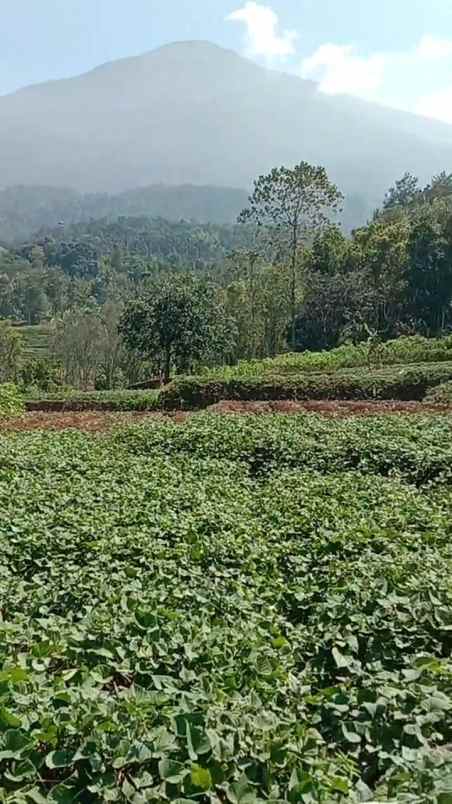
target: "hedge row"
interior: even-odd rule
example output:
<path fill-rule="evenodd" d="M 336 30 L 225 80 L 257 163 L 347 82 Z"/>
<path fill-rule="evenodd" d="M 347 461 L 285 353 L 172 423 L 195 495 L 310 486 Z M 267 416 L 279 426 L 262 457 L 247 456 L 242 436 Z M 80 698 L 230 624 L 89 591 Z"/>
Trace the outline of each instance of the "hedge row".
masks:
<path fill-rule="evenodd" d="M 222 380 L 294 375 L 307 372 L 327 373 L 343 369 L 351 369 L 370 366 L 378 367 L 400 365 L 416 365 L 422 363 L 434 363 L 452 360 L 452 335 L 434 339 L 426 338 L 419 335 L 396 338 L 373 347 L 368 343 L 344 344 L 334 349 L 317 352 L 284 353 L 272 358 L 260 360 L 240 361 L 236 366 L 224 366 L 215 370 L 205 370 L 202 375 L 211 379 Z"/>
<path fill-rule="evenodd" d="M 421 401 L 429 390 L 445 382 L 452 380 L 452 362 L 442 362 L 403 367 L 395 367 L 372 371 L 367 369 L 341 371 L 334 374 L 312 374 L 295 377 L 248 378 L 219 381 L 201 377 L 182 377 L 175 380 L 163 389 L 159 396 L 159 406 L 168 409 L 190 409 L 203 408 L 222 400 L 267 401 L 282 399 L 301 400 L 408 400 Z"/>
<path fill-rule="evenodd" d="M 371 370 L 364 368 L 343 370 L 332 373 L 312 373 L 295 376 L 254 377 L 232 378 L 222 380 L 199 376 L 177 378 L 160 392 L 148 391 L 64 392 L 44 395 L 39 398 L 30 398 L 25 402 L 28 411 L 86 411 L 90 410 L 118 412 L 123 411 L 143 411 L 159 409 L 171 410 L 204 408 L 222 400 L 256 401 L 295 400 L 382 400 L 420 401 L 437 386 L 452 381 L 452 362 L 439 362 Z M 429 402 L 448 402 L 449 400 L 430 396 Z"/>
<path fill-rule="evenodd" d="M 436 404 L 452 404 L 452 381 L 448 381 L 434 388 L 427 394 L 426 401 Z"/>
<path fill-rule="evenodd" d="M 44 394 L 37 398 L 31 398 L 26 401 L 26 407 L 28 411 L 46 411 L 53 412 L 76 411 L 109 411 L 113 412 L 128 411 L 143 411 L 155 409 L 158 399 L 158 393 L 152 390 L 144 391 L 124 391 L 118 390 L 116 391 L 94 392 L 82 392 L 78 391 Z"/>

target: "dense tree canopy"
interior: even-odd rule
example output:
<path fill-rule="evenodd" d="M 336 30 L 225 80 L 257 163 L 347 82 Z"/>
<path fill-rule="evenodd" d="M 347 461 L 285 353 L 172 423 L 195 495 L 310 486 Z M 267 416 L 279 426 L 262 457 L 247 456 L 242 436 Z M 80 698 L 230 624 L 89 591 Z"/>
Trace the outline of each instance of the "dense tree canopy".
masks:
<path fill-rule="evenodd" d="M 327 349 L 350 339 L 357 341 L 377 333 L 382 340 L 404 333 L 441 334 L 452 330 L 452 174 L 441 172 L 424 187 L 408 172 L 388 191 L 382 207 L 368 224 L 347 236 L 330 216 L 340 201 L 339 191 L 330 183 L 324 170 L 301 163 L 293 169 L 280 168 L 260 178 L 238 225 L 198 224 L 140 217 L 96 220 L 48 231 L 28 243 L 11 250 L 0 248 L 0 319 L 28 325 L 47 324 L 54 334 L 53 357 L 59 362 L 61 381 L 98 387 L 139 382 L 153 371 L 186 371 L 219 362 L 266 357 L 288 349 Z M 92 335 L 93 349 L 76 333 L 83 328 Z M 27 376 L 45 377 L 50 373 L 27 366 Z M 115 328 L 125 306 L 122 335 Z"/>
<path fill-rule="evenodd" d="M 216 288 L 210 282 L 187 275 L 173 276 L 155 284 L 141 297 L 130 302 L 125 308 L 120 325 L 120 329 L 129 348 L 143 356 L 151 359 L 161 372 L 165 381 L 169 380 L 173 366 L 179 371 L 190 371 L 196 361 L 208 362 L 215 357 L 221 359 L 233 345 L 233 322 L 229 320 L 217 296 Z"/>
<path fill-rule="evenodd" d="M 304 161 L 292 168 L 275 168 L 267 175 L 260 176 L 256 182 L 248 204 L 239 217 L 239 222 L 256 225 L 263 233 L 265 242 L 270 243 L 278 261 L 288 261 L 291 269 L 290 297 L 291 301 L 291 345 L 295 349 L 295 316 L 296 308 L 298 265 L 301 248 L 314 233 L 329 222 L 331 215 L 338 209 L 342 196 L 336 186 L 330 181 L 324 168 L 311 166 Z"/>

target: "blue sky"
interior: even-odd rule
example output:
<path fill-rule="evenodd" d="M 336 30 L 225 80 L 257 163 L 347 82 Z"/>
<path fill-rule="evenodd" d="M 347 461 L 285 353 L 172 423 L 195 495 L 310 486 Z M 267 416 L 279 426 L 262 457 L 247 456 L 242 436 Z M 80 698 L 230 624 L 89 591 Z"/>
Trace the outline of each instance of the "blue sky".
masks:
<path fill-rule="evenodd" d="M 106 61 L 143 52 L 168 42 L 186 39 L 207 39 L 239 51 L 268 66 L 293 72 L 319 81 L 320 91 L 336 94 L 346 92 L 390 105 L 415 111 L 452 122 L 452 0 L 305 0 L 163 0 L 4 0 L 0 0 L 0 94 L 28 84 L 78 74 Z"/>

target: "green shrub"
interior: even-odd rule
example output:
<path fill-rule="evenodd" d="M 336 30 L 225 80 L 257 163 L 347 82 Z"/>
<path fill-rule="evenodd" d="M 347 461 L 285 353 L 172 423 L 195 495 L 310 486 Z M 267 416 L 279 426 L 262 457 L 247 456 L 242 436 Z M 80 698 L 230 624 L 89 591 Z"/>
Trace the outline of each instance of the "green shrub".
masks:
<path fill-rule="evenodd" d="M 70 411 L 101 410 L 117 412 L 138 411 L 144 411 L 156 408 L 158 400 L 158 391 L 152 390 L 140 390 L 136 391 L 120 390 L 82 392 L 74 389 L 62 389 L 51 393 L 46 393 L 36 390 L 26 396 L 26 406 L 28 410 L 55 411 Z"/>
<path fill-rule="evenodd" d="M 235 367 L 220 367 L 215 371 L 205 371 L 205 375 L 213 379 L 222 379 L 226 380 L 253 377 L 292 375 L 308 372 L 329 372 L 344 368 L 354 368 L 367 366 L 394 365 L 452 361 L 452 336 L 434 339 L 429 339 L 419 335 L 396 338 L 395 339 L 378 345 L 375 350 L 366 343 L 352 344 L 345 344 L 329 351 L 315 352 L 290 353 L 262 360 L 242 361 Z"/>
<path fill-rule="evenodd" d="M 21 388 L 24 388 L 27 394 L 30 390 L 39 393 L 45 393 L 50 392 L 54 389 L 59 390 L 61 385 L 59 366 L 55 362 L 48 358 L 29 358 L 20 368 L 19 377 Z"/>
<path fill-rule="evenodd" d="M 0 419 L 21 415 L 24 411 L 24 403 L 21 395 L 17 387 L 12 383 L 8 383 L 0 385 Z"/>
<path fill-rule="evenodd" d="M 188 409 L 203 408 L 222 400 L 276 400 L 281 399 L 304 400 L 364 400 L 368 399 L 383 400 L 422 400 L 428 390 L 452 378 L 452 362 L 445 362 L 375 370 L 365 369 L 345 370 L 330 374 L 308 374 L 295 377 L 288 376 L 254 377 L 239 379 L 220 380 L 199 376 L 178 378 L 161 391 L 159 398 L 160 405 L 167 409 L 183 408 Z"/>
<path fill-rule="evenodd" d="M 452 380 L 441 384 L 429 391 L 425 398 L 426 402 L 438 404 L 452 404 Z"/>

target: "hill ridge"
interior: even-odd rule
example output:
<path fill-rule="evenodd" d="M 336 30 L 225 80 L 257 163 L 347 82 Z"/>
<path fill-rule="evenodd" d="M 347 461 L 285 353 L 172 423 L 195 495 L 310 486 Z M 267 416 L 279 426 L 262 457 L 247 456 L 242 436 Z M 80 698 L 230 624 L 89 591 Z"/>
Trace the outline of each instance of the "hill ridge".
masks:
<path fill-rule="evenodd" d="M 254 177 L 280 164 L 292 164 L 304 160 L 324 166 L 346 194 L 363 196 L 363 216 L 376 207 L 387 187 L 407 169 L 426 181 L 435 173 L 452 167 L 452 126 L 344 95 L 332 97 L 319 92 L 315 83 L 286 72 L 271 70 L 207 40 L 183 40 L 137 55 L 105 63 L 77 76 L 34 85 L 0 97 L 0 173 L 2 185 L 45 185 L 74 188 L 79 191 L 120 193 L 132 187 L 155 185 L 202 185 L 248 188 Z"/>

